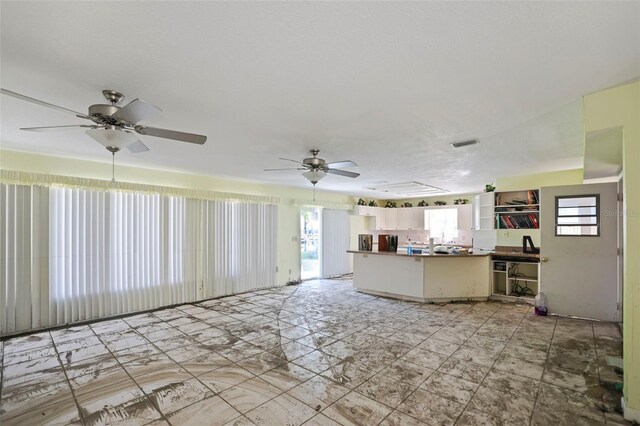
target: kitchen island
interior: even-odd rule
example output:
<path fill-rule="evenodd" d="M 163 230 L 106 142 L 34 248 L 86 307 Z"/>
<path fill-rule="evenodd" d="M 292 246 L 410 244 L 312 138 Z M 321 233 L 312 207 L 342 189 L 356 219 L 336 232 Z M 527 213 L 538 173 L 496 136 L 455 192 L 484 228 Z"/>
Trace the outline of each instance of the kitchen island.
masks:
<path fill-rule="evenodd" d="M 422 302 L 443 302 L 455 300 L 486 300 L 490 294 L 491 253 L 460 255 L 434 254 L 401 254 L 393 252 L 377 252 L 349 250 L 354 256 L 353 266 L 354 270 L 353 284 L 356 289 L 366 293 Z"/>

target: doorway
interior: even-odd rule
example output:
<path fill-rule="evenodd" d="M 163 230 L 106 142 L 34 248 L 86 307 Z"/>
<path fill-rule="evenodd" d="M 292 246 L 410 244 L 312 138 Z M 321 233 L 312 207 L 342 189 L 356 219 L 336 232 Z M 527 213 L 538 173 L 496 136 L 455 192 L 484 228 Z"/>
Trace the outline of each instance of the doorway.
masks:
<path fill-rule="evenodd" d="M 618 305 L 619 301 L 617 246 L 618 239 L 617 196 L 617 183 L 612 183 L 546 187 L 541 188 L 541 209 L 540 213 L 541 249 L 540 285 L 547 297 L 550 311 L 554 313 L 608 321 L 619 321 Z"/>
<path fill-rule="evenodd" d="M 321 242 L 320 238 L 321 232 L 321 217 L 319 208 L 309 207 L 303 207 L 300 212 L 300 222 L 301 278 L 302 280 L 315 279 L 320 277 L 320 248 Z"/>

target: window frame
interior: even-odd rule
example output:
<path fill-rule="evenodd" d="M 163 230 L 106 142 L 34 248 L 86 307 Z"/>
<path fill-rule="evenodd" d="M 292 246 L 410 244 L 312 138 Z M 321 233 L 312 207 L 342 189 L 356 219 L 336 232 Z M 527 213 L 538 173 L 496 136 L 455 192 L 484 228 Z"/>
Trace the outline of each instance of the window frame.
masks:
<path fill-rule="evenodd" d="M 578 195 L 559 195 L 555 196 L 555 209 L 554 216 L 555 227 L 554 232 L 556 237 L 600 237 L 600 194 L 582 194 Z M 589 198 L 591 197 L 595 198 L 595 206 L 571 206 L 571 208 L 590 208 L 595 207 L 595 215 L 584 215 L 559 216 L 559 201 L 562 199 L 585 198 Z M 558 234 L 558 226 L 595 226 L 596 230 L 596 234 L 586 234 L 582 235 L 570 234 Z M 596 221 L 595 225 L 588 224 L 584 225 L 575 225 L 559 224 L 558 221 L 559 217 L 595 217 Z"/>

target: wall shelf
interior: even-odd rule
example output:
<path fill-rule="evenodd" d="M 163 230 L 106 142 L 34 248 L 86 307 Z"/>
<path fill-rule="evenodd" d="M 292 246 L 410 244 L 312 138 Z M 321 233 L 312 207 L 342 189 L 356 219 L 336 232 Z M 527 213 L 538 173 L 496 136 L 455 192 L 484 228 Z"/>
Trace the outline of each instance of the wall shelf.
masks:
<path fill-rule="evenodd" d="M 531 190 L 500 192 L 495 193 L 494 198 L 495 206 L 493 212 L 495 229 L 539 229 L 539 190 L 533 189 Z"/>

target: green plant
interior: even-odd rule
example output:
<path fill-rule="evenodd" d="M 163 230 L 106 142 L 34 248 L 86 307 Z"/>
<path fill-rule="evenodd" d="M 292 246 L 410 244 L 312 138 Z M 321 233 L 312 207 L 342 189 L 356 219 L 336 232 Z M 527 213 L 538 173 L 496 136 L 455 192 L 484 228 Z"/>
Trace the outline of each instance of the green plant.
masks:
<path fill-rule="evenodd" d="M 438 206 L 442 206 L 448 204 L 444 201 L 436 201 L 435 200 L 434 205 Z"/>
<path fill-rule="evenodd" d="M 406 202 L 402 204 L 402 207 L 413 207 L 412 203 L 408 202 Z"/>
<path fill-rule="evenodd" d="M 357 202 L 357 205 L 361 206 L 365 206 L 366 204 L 365 200 L 361 198 L 359 198 Z"/>
<path fill-rule="evenodd" d="M 429 203 L 424 200 L 421 200 L 418 204 L 418 205 L 416 206 L 421 207 L 429 206 Z"/>
<path fill-rule="evenodd" d="M 397 208 L 397 206 L 395 202 L 393 201 L 387 201 L 386 205 L 385 203 L 385 208 Z"/>
<path fill-rule="evenodd" d="M 485 187 L 485 192 L 492 192 L 496 189 L 492 182 L 491 184 L 486 184 Z"/>
<path fill-rule="evenodd" d="M 376 201 L 374 200 L 370 200 L 368 204 L 369 206 L 373 207 L 377 207 L 378 205 Z"/>

